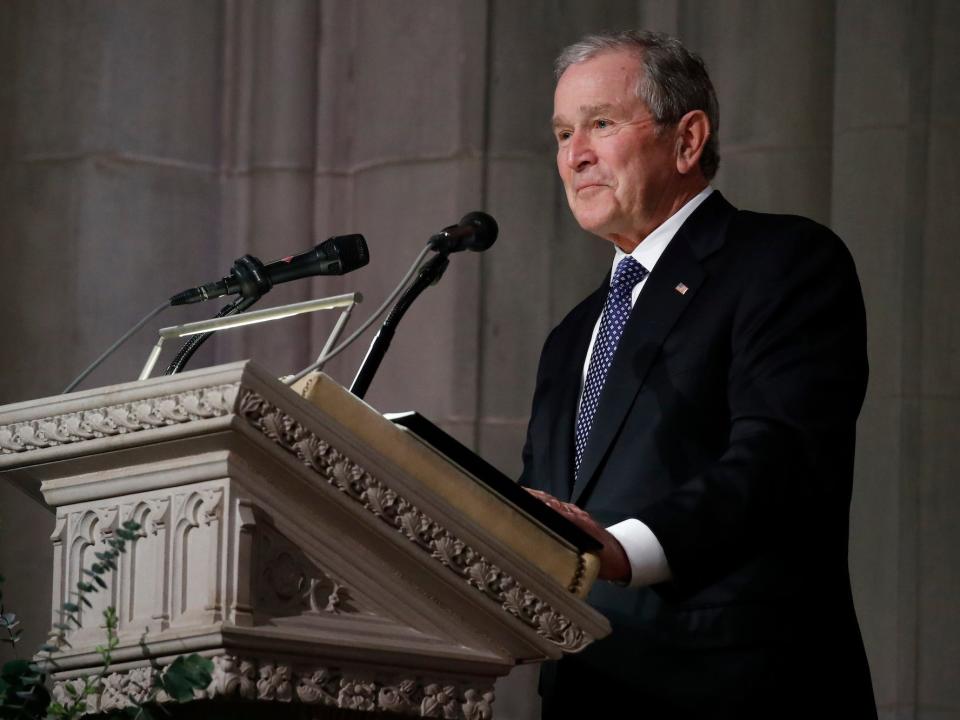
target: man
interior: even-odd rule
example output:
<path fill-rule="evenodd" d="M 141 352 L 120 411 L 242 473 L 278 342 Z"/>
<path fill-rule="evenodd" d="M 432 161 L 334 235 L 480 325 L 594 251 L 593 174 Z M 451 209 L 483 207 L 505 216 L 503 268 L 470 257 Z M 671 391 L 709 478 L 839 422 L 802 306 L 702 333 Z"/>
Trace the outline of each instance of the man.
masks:
<path fill-rule="evenodd" d="M 560 54 L 554 116 L 558 168 L 571 210 L 582 227 L 616 246 L 612 274 L 551 332 L 542 351 L 520 482 L 604 542 L 601 576 L 589 600 L 611 620 L 613 635 L 545 669 L 541 679 L 544 717 L 620 717 L 625 703 L 641 718 L 876 717 L 870 678 L 851 597 L 847 563 L 848 519 L 856 424 L 867 379 L 864 308 L 854 265 L 843 243 L 827 229 L 805 218 L 740 212 L 708 185 L 718 166 L 716 97 L 702 61 L 672 38 L 652 33 L 628 32 L 587 37 Z"/>

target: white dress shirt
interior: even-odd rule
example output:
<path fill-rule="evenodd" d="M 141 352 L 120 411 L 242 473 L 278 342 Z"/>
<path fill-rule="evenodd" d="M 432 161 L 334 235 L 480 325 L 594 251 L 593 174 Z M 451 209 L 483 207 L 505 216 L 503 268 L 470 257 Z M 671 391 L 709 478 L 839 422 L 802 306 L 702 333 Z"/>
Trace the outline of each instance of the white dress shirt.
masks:
<path fill-rule="evenodd" d="M 631 567 L 631 578 L 629 583 L 631 587 L 653 584 L 671 579 L 671 573 L 662 546 L 648 526 L 633 517 L 606 528 L 623 546 Z M 659 259 L 679 228 L 694 211 L 712 192 L 713 188 L 708 186 L 648 235 L 630 254 L 637 261 L 651 273 Z M 599 317 L 593 330 L 583 367 L 581 382 L 581 396 L 600 323 Z M 620 261 L 627 255 L 617 247 L 613 261 L 611 279 Z M 646 278 L 632 289 L 631 304 L 635 303 L 646 282 Z"/>

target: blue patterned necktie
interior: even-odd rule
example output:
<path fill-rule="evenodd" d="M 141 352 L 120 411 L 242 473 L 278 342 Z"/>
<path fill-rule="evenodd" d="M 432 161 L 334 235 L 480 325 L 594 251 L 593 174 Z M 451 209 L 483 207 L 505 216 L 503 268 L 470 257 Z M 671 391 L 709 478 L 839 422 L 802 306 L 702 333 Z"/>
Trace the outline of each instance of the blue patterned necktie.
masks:
<path fill-rule="evenodd" d="M 579 472 L 582 457 L 598 405 L 601 392 L 617 346 L 632 308 L 631 297 L 633 288 L 647 276 L 649 271 L 631 256 L 626 256 L 618 264 L 613 276 L 594 345 L 583 390 L 575 433 L 575 472 Z"/>

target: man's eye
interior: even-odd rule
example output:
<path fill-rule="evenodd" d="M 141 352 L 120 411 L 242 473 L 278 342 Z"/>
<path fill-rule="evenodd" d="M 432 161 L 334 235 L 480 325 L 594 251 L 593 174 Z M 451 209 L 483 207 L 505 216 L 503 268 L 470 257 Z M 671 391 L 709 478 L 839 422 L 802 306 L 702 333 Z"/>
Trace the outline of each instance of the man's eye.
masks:
<path fill-rule="evenodd" d="M 563 142 L 569 139 L 572 133 L 568 131 L 564 130 L 557 132 L 557 138 L 558 142 Z"/>
<path fill-rule="evenodd" d="M 595 121 L 595 126 L 599 129 L 607 129 L 613 124 L 609 120 L 605 119 L 599 119 Z"/>

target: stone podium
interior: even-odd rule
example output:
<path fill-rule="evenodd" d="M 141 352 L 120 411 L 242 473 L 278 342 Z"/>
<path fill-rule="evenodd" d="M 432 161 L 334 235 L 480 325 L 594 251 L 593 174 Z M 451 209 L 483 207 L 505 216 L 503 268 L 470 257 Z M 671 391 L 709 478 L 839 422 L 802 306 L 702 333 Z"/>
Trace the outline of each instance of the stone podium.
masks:
<path fill-rule="evenodd" d="M 67 683 L 98 670 L 101 610 L 112 604 L 118 611 L 120 647 L 89 709 L 99 713 L 123 707 L 178 655 L 196 652 L 214 660 L 213 682 L 188 706 L 243 705 L 245 716 L 372 717 L 384 713 L 453 718 L 491 718 L 494 681 L 519 663 L 536 663 L 579 650 L 610 632 L 607 620 L 581 600 L 595 572 L 577 551 L 523 512 L 495 497 L 458 468 L 331 382 L 326 398 L 312 404 L 248 361 L 0 408 L 0 473 L 55 512 L 53 587 L 54 614 L 67 601 L 82 572 L 125 520 L 135 520 L 142 529 L 110 576 L 107 589 L 89 597 L 95 607 L 83 609 L 83 628 L 68 635 L 72 646 L 56 655 L 54 695 L 63 695 Z M 471 496 L 496 510 L 488 524 L 472 509 Z M 570 583 L 559 579 L 569 559 L 575 568 Z"/>

